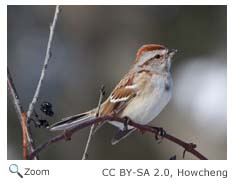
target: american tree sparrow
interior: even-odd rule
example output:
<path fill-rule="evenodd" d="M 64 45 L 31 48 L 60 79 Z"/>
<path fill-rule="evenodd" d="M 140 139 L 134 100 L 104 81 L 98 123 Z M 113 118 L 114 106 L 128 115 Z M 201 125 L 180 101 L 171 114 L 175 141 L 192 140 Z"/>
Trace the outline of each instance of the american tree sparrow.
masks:
<path fill-rule="evenodd" d="M 133 66 L 114 89 L 106 101 L 101 104 L 99 114 L 101 116 L 113 114 L 119 117 L 127 117 L 137 123 L 144 125 L 148 124 L 161 112 L 168 103 L 171 97 L 172 91 L 172 79 L 170 71 L 171 63 L 171 59 L 177 51 L 173 49 L 170 50 L 161 45 L 149 44 L 141 47 L 138 51 Z M 66 118 L 52 125 L 50 129 L 52 131 L 69 129 L 75 126 L 83 123 L 96 117 L 96 108 L 87 112 Z M 112 140 L 112 144 L 116 144 L 135 130 L 131 125 L 126 130 L 123 124 L 115 121 L 110 121 L 110 123 L 118 128 L 118 131 Z"/>

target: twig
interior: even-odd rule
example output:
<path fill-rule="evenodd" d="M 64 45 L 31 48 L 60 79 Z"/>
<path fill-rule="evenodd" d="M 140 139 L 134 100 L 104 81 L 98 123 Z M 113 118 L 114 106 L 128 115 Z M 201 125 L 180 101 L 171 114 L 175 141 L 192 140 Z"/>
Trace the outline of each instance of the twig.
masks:
<path fill-rule="evenodd" d="M 31 132 L 29 121 L 31 119 L 32 113 L 37 102 L 39 96 L 42 83 L 44 79 L 45 73 L 47 69 L 48 63 L 51 57 L 51 45 L 54 33 L 54 31 L 58 17 L 60 10 L 60 8 L 58 4 L 56 7 L 54 16 L 53 21 L 50 27 L 50 32 L 47 47 L 44 63 L 39 81 L 35 92 L 31 104 L 30 102 L 29 108 L 27 112 L 27 114 L 25 114 L 20 103 L 19 98 L 12 80 L 9 70 L 8 71 L 8 86 L 12 95 L 16 111 L 19 119 L 21 123 L 23 134 L 23 140 L 24 158 L 26 159 L 27 150 L 25 150 L 26 142 L 25 137 L 24 139 L 25 134 L 27 136 L 27 140 L 29 145 L 30 153 L 34 151 L 34 141 Z M 39 158 L 35 155 L 34 155 L 33 159 L 37 159 Z M 25 120 L 26 118 L 26 122 L 25 124 Z"/>
<path fill-rule="evenodd" d="M 24 111 L 22 114 L 22 127 L 23 141 L 23 156 L 26 161 L 27 158 L 27 129 L 26 118 L 26 114 Z"/>
<path fill-rule="evenodd" d="M 24 146 L 28 146 L 30 151 L 34 151 L 34 143 L 28 131 L 28 127 L 25 127 L 25 123 L 24 123 L 26 116 L 26 115 L 20 102 L 20 99 L 17 92 L 14 84 L 9 70 L 7 67 L 7 82 L 8 88 L 10 92 L 15 109 L 22 128 L 23 134 L 23 149 L 24 157 L 25 159 L 25 154 L 27 151 L 27 147 Z M 34 158 L 37 159 L 36 155 Z"/>
<path fill-rule="evenodd" d="M 82 160 L 86 160 L 88 157 L 88 150 L 91 140 L 93 132 L 95 125 L 94 124 L 92 125 L 91 126 L 88 137 L 84 152 L 82 158 Z"/>
<path fill-rule="evenodd" d="M 39 81 L 35 92 L 31 104 L 30 102 L 29 108 L 27 112 L 27 121 L 30 120 L 32 114 L 38 99 L 40 92 L 43 80 L 47 69 L 48 63 L 51 57 L 51 46 L 54 33 L 55 28 L 57 21 L 60 10 L 60 8 L 58 4 L 56 7 L 54 16 L 52 24 L 50 26 L 50 32 L 47 47 L 45 58 Z"/>
<path fill-rule="evenodd" d="M 30 154 L 28 158 L 31 159 L 41 151 L 46 148 L 49 144 L 54 143 L 55 143 L 61 140 L 65 140 L 70 139 L 73 134 L 79 130 L 97 123 L 107 121 L 116 121 L 121 123 L 124 124 L 125 120 L 124 118 L 120 118 L 108 115 L 109 116 L 97 117 L 96 119 L 88 121 L 80 125 L 78 125 L 69 130 L 67 130 L 63 133 L 56 136 L 47 141 L 43 144 L 36 148 L 35 151 Z M 187 143 L 173 136 L 166 133 L 163 136 L 163 138 L 165 138 L 179 145 L 185 149 L 185 151 L 192 153 L 193 155 L 202 160 L 206 160 L 208 159 L 195 149 L 197 147 L 193 144 Z M 150 132 L 157 135 L 158 134 L 158 130 L 157 130 L 153 127 L 152 127 L 145 125 L 141 125 L 130 120 L 126 123 L 142 131 L 149 132 Z"/>
<path fill-rule="evenodd" d="M 84 152 L 82 158 L 82 160 L 86 160 L 88 156 L 88 150 L 91 140 L 95 126 L 95 124 L 93 124 L 90 129 L 87 141 Z M 100 95 L 97 109 L 96 113 L 96 117 L 99 117 L 99 113 L 102 101 L 105 93 L 104 90 L 104 86 L 102 86 L 100 90 Z"/>
<path fill-rule="evenodd" d="M 21 124 L 22 116 L 22 112 L 24 112 L 23 109 L 22 105 L 21 105 L 19 97 L 12 79 L 9 69 L 7 67 L 7 82 L 8 88 L 10 92 L 14 105 L 18 118 Z"/>
<path fill-rule="evenodd" d="M 51 46 L 54 33 L 55 28 L 57 21 L 60 10 L 60 9 L 59 5 L 57 5 L 55 11 L 53 21 L 51 25 L 50 26 L 50 32 L 47 47 L 44 63 L 41 73 L 41 74 L 36 90 L 31 103 L 30 104 L 27 113 L 27 127 L 29 138 L 29 142 L 32 143 L 33 143 L 33 140 L 29 123 L 29 119 L 30 120 L 34 109 L 38 99 L 40 92 L 43 80 L 47 69 L 48 63 L 51 57 Z"/>

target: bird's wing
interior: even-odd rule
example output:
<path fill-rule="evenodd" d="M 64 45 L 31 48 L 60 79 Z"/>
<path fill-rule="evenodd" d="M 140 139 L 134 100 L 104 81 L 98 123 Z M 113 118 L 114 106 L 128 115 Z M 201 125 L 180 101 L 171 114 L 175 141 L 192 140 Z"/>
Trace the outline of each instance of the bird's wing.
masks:
<path fill-rule="evenodd" d="M 134 100 L 133 99 L 136 95 L 138 91 L 138 87 L 139 83 L 136 83 L 135 77 L 134 73 L 128 73 L 119 83 L 116 87 L 112 92 L 108 99 L 101 105 L 100 112 L 100 116 L 108 115 L 109 114 L 116 114 L 116 115 L 123 111 L 130 101 Z M 96 115 L 96 109 L 93 109 L 93 110 L 80 114 L 62 119 L 61 121 L 54 124 L 50 127 L 50 130 L 61 130 L 68 129 L 83 123 L 90 120 L 95 119 Z"/>
<path fill-rule="evenodd" d="M 100 115 L 105 115 L 113 113 L 117 113 L 116 114 L 122 111 L 127 104 L 134 98 L 137 92 L 137 86 L 134 81 L 134 75 L 132 74 L 128 74 L 123 78 L 112 92 L 108 99 L 103 103 L 102 108 Z"/>

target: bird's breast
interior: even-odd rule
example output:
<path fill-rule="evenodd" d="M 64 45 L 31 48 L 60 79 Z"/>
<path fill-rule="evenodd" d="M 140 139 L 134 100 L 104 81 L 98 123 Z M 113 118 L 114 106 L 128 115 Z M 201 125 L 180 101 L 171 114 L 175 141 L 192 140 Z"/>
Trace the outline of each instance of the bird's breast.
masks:
<path fill-rule="evenodd" d="M 168 103 L 171 97 L 172 85 L 172 81 L 169 76 L 165 78 L 163 77 L 156 77 L 153 79 L 147 84 L 145 86 L 137 95 L 128 105 L 122 113 L 122 116 L 127 116 L 137 123 L 146 124 L 147 124 L 153 120 L 164 108 Z"/>

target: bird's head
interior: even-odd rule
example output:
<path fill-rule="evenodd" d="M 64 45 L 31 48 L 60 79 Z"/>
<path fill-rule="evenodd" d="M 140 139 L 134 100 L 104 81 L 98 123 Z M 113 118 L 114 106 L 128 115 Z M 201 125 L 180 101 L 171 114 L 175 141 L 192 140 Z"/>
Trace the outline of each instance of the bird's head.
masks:
<path fill-rule="evenodd" d="M 176 49 L 168 49 L 165 47 L 161 45 L 153 44 L 147 44 L 149 45 L 144 45 L 138 50 L 134 66 L 137 67 L 141 68 L 155 71 L 160 72 L 168 72 L 170 71 L 171 61 L 172 58 L 177 51 Z"/>

